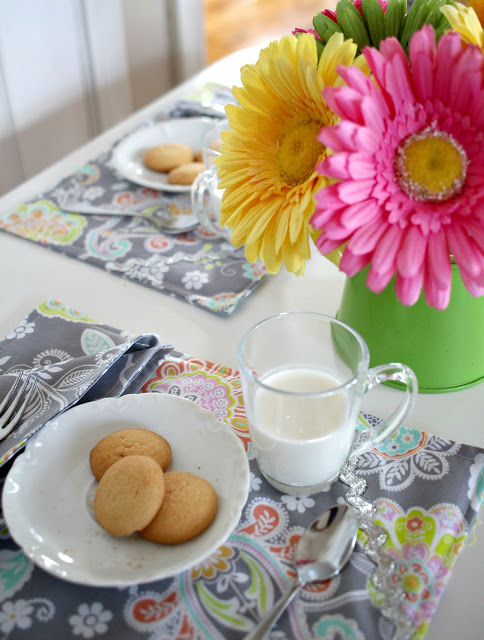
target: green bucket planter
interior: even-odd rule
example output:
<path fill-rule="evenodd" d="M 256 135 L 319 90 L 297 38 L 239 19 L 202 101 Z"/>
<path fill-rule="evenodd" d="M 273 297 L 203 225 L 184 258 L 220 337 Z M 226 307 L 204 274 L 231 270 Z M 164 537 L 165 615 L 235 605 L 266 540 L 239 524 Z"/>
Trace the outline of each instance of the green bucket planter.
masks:
<path fill-rule="evenodd" d="M 484 296 L 475 298 L 465 289 L 456 265 L 452 265 L 452 292 L 450 302 L 446 310 L 436 310 L 426 304 L 423 294 L 415 305 L 410 307 L 402 305 L 395 295 L 393 281 L 381 294 L 374 294 L 365 285 L 368 268 L 346 280 L 337 317 L 360 333 L 369 347 L 372 366 L 385 363 L 400 362 L 410 366 L 417 376 L 420 393 L 440 393 L 454 391 L 470 387 L 484 381 Z"/>

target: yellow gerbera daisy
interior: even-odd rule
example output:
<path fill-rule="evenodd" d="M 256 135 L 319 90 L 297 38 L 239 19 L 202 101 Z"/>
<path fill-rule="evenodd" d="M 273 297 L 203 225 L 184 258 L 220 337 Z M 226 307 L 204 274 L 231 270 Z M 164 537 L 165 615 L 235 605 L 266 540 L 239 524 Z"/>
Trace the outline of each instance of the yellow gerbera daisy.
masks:
<path fill-rule="evenodd" d="M 237 248 L 245 244 L 245 254 L 250 263 L 260 258 L 270 273 L 278 273 L 282 261 L 288 270 L 299 275 L 304 274 L 305 262 L 310 256 L 309 221 L 314 211 L 313 195 L 328 183 L 328 179 L 315 172 L 315 167 L 328 153 L 317 137 L 322 126 L 336 123 L 337 119 L 321 96 L 324 86 L 341 84 L 336 68 L 340 65 L 350 66 L 353 62 L 357 47 L 341 33 L 333 36 L 325 47 L 318 65 L 316 42 L 312 35 L 286 36 L 262 50 L 256 65 L 246 65 L 240 70 L 243 87 L 233 87 L 233 94 L 241 106 L 228 105 L 226 111 L 231 129 L 224 131 L 221 155 L 217 161 L 220 188 L 225 189 L 221 204 L 220 223 L 232 229 L 231 241 Z"/>
<path fill-rule="evenodd" d="M 476 11 L 472 7 L 470 1 L 466 7 L 462 4 L 448 5 L 441 7 L 441 10 L 448 20 L 451 26 L 452 30 L 458 32 L 464 41 L 468 43 L 478 45 L 484 52 L 484 31 Z M 482 18 L 484 15 L 484 7 L 481 6 Z"/>

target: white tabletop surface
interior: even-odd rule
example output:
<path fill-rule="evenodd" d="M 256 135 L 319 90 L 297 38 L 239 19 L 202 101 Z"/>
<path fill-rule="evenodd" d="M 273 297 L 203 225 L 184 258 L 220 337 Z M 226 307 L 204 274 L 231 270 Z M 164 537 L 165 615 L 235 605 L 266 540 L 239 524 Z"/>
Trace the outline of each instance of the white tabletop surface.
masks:
<path fill-rule="evenodd" d="M 252 324 L 264 318 L 285 311 L 313 311 L 334 315 L 337 311 L 345 276 L 321 256 L 314 255 L 303 278 L 284 272 L 269 278 L 229 317 L 221 317 L 166 295 L 16 237 L 0 232 L 0 335 L 5 335 L 42 300 L 52 297 L 72 306 L 98 320 L 133 333 L 153 332 L 182 351 L 221 364 L 237 367 L 236 352 L 238 340 Z M 234 54 L 208 68 L 54 165 L 0 198 L 0 213 L 17 206 L 40 191 L 54 185 L 56 181 L 103 150 L 136 123 L 168 107 L 208 80 L 230 85 L 239 83 L 239 66 L 255 59 L 256 52 L 251 49 Z M 482 601 L 482 570 L 484 554 L 484 529 L 478 525 L 476 542 L 464 550 L 453 571 L 448 585 L 426 636 L 428 640 L 457 637 L 461 640 L 483 638 L 484 612 Z M 409 426 L 461 442 L 484 447 L 484 385 L 451 394 L 419 395 L 416 405 L 405 423 Z M 401 392 L 382 388 L 368 396 L 364 409 L 383 417 Z"/>

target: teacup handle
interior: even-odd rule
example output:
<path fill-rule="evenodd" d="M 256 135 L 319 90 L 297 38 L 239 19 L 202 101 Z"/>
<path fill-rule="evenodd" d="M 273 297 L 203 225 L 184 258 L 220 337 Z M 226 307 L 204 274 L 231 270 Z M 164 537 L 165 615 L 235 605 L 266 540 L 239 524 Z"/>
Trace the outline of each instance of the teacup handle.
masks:
<path fill-rule="evenodd" d="M 210 204 L 206 204 L 210 202 L 210 189 L 213 183 L 217 181 L 217 167 L 213 166 L 200 173 L 195 179 L 191 188 L 191 198 L 192 210 L 197 216 L 201 224 L 211 232 L 218 235 L 221 233 L 221 229 L 216 227 L 210 218 Z M 209 198 L 205 198 L 208 191 Z"/>
<path fill-rule="evenodd" d="M 382 383 L 391 381 L 398 382 L 404 385 L 404 396 L 392 414 L 375 427 L 357 433 L 363 433 L 367 435 L 366 439 L 353 448 L 350 454 L 349 460 L 370 450 L 393 434 L 403 422 L 414 405 L 418 392 L 418 383 L 415 374 L 411 368 L 400 363 L 392 363 L 376 366 L 368 371 L 367 387 L 365 392 L 369 391 L 377 385 Z"/>

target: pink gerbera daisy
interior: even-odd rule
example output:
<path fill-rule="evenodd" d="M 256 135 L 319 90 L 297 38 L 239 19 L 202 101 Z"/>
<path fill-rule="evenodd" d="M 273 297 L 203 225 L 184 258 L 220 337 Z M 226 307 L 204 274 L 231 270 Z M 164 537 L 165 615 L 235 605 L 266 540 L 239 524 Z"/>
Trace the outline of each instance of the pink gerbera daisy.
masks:
<path fill-rule="evenodd" d="M 322 255 L 346 244 L 339 268 L 351 276 L 370 264 L 367 286 L 376 293 L 382 292 L 396 273 L 396 294 L 403 304 L 412 305 L 418 300 L 423 286 L 426 302 L 439 310 L 448 307 L 451 286 L 451 258 L 458 265 L 465 287 L 476 297 L 484 294 L 484 118 L 483 54 L 476 45 L 463 46 L 458 32 L 446 33 L 436 45 L 433 28 L 425 25 L 411 40 L 408 61 L 399 42 L 392 37 L 381 42 L 380 49 L 367 48 L 363 51 L 374 77 L 369 79 L 354 66 L 338 70 L 347 86 L 326 89 L 323 94 L 329 106 L 341 119 L 339 125 L 323 127 L 318 139 L 335 153 L 318 165 L 319 173 L 340 180 L 316 193 L 316 211 L 311 220 L 313 226 L 324 231 L 316 241 Z"/>

